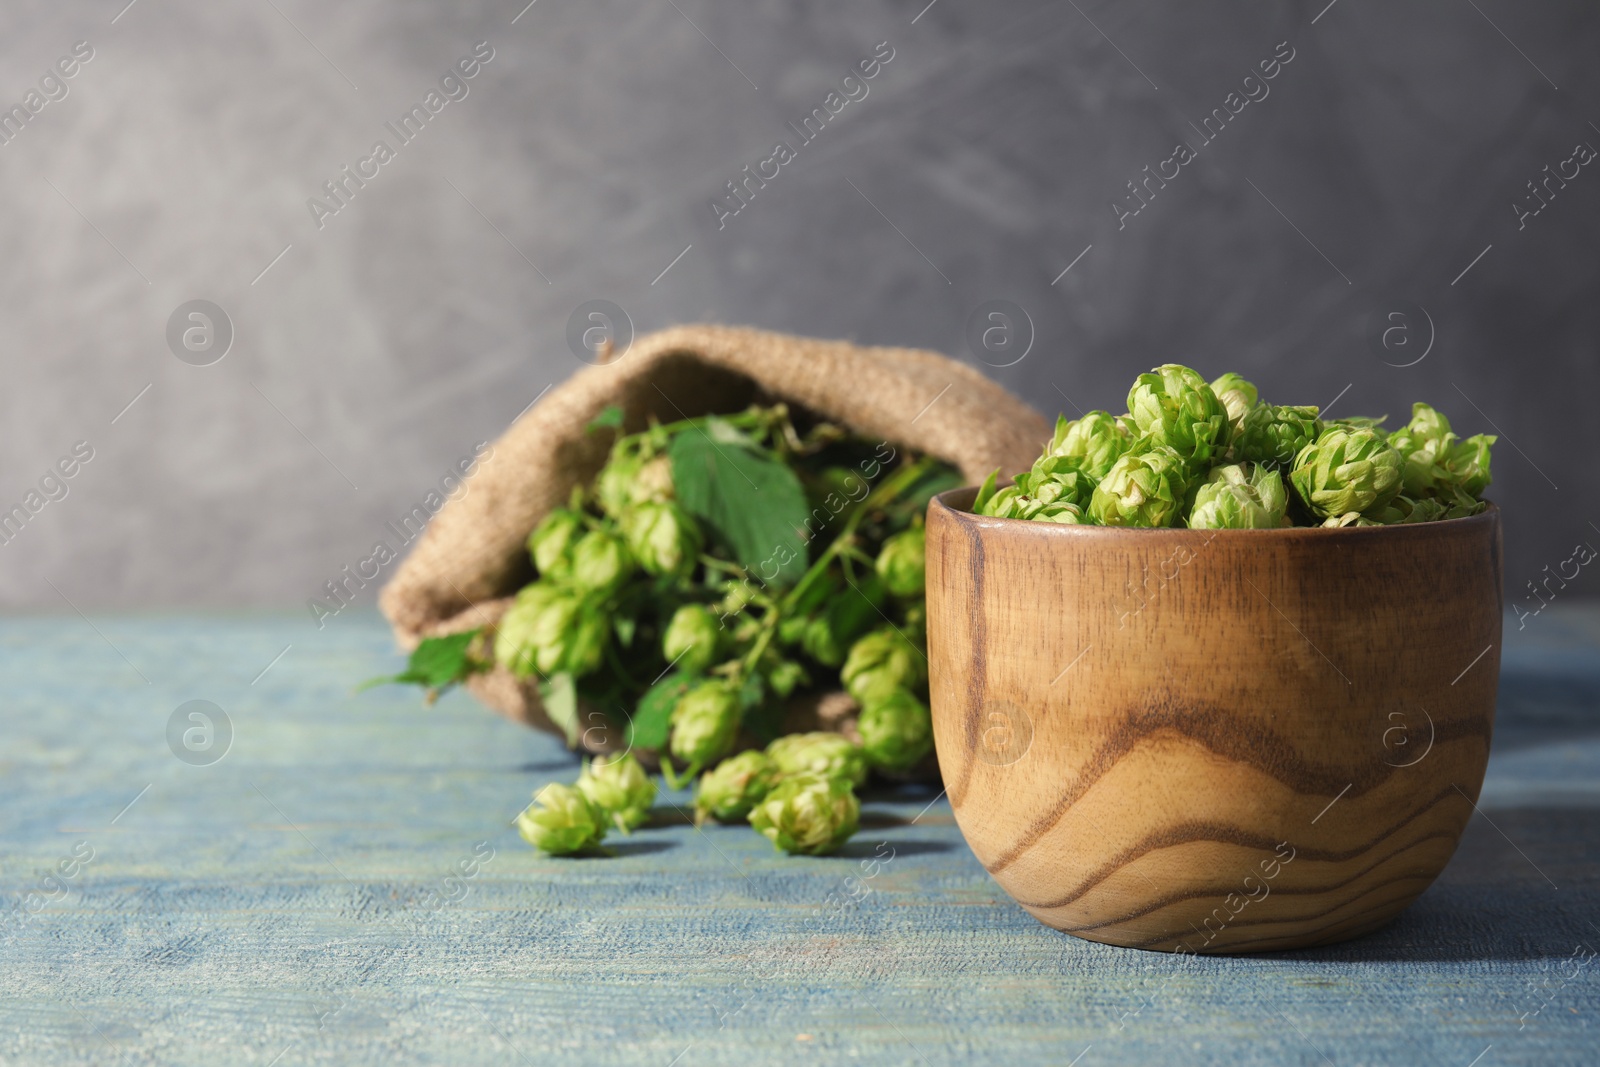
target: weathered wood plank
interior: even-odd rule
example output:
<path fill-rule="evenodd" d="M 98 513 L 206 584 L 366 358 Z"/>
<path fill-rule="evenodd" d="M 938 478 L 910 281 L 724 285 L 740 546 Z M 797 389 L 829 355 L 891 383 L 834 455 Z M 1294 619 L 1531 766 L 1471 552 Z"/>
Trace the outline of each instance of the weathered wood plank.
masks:
<path fill-rule="evenodd" d="M 417 1063 L 730 1064 L 858 1061 L 889 1064 L 1078 1063 L 1413 1063 L 1488 1064 L 1592 1062 L 1600 968 L 1583 960 L 1600 933 L 1600 611 L 1549 612 L 1520 631 L 1507 625 L 1499 722 L 1481 807 L 1441 879 L 1388 929 L 1342 946 L 1274 956 L 1195 960 L 1094 945 L 1045 929 L 1002 894 L 962 843 L 946 802 L 912 790 L 869 798 L 867 826 L 842 858 L 782 858 L 744 827 L 693 828 L 669 818 L 622 843 L 614 860 L 552 860 L 527 850 L 507 824 L 535 786 L 577 768 L 552 739 L 509 724 L 455 694 L 430 711 L 408 690 L 351 694 L 353 682 L 397 662 L 377 617 L 342 617 L 319 634 L 303 618 L 230 616 L 95 620 L 105 639 L 74 616 L 0 622 L 0 663 L 9 688 L 0 758 L 0 896 L 12 917 L 56 870 L 63 895 L 0 931 L 0 1061 L 20 1063 Z M 231 751 L 210 767 L 182 764 L 167 746 L 166 722 L 177 705 L 198 697 L 222 706 L 235 728 Z M 455 903 L 445 882 L 483 841 L 496 851 Z M 851 902 L 850 887 L 879 848 L 896 850 Z M 76 848 L 93 858 L 61 877 Z M 255 676 L 289 643 L 293 648 L 252 686 Z"/>

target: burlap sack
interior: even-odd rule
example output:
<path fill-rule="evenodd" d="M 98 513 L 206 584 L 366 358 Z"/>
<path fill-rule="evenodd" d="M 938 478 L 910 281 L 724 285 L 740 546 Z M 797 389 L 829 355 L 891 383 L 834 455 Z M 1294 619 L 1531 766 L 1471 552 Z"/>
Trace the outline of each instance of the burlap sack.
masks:
<path fill-rule="evenodd" d="M 495 622 L 533 574 L 524 540 L 549 510 L 566 502 L 574 485 L 590 483 L 607 458 L 612 435 L 586 433 L 586 426 L 609 404 L 622 406 L 628 432 L 643 428 L 651 415 L 665 423 L 714 412 L 736 412 L 756 400 L 784 400 L 851 429 L 855 434 L 947 460 L 976 482 L 997 466 L 1009 472 L 1030 466 L 1051 429 L 1040 415 L 971 368 L 933 352 L 802 338 L 745 328 L 704 325 L 671 328 L 644 337 L 610 364 L 584 368 L 532 405 L 497 441 L 458 495 L 438 511 L 379 599 L 402 647 L 412 649 L 422 637 L 456 632 Z M 508 717 L 549 731 L 555 729 L 543 712 L 535 687 L 500 668 L 472 677 L 467 687 L 478 699 Z M 821 725 L 850 732 L 852 705 L 841 693 L 810 704 Z M 587 730 L 584 745 L 602 751 L 618 744 L 617 729 Z"/>

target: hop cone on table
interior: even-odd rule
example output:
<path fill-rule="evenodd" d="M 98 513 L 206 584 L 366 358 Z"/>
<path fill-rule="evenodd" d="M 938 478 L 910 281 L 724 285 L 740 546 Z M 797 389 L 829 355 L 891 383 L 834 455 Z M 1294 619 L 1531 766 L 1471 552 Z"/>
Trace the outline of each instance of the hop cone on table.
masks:
<path fill-rule="evenodd" d="M 755 805 L 765 798 L 777 781 L 778 771 L 764 752 L 752 750 L 734 755 L 701 776 L 696 796 L 697 817 L 702 820 L 708 816 L 724 822 L 745 819 Z"/>
<path fill-rule="evenodd" d="M 750 811 L 749 823 L 772 842 L 776 849 L 790 853 L 821 855 L 833 852 L 858 829 L 860 805 L 848 779 L 836 777 L 802 776 L 785 779 Z"/>
<path fill-rule="evenodd" d="M 657 785 L 630 751 L 619 756 L 598 756 L 586 763 L 575 786 L 594 806 L 602 810 L 619 830 L 626 833 L 640 825 L 648 818 L 651 806 L 657 794 Z"/>
<path fill-rule="evenodd" d="M 536 792 L 533 801 L 515 820 L 519 833 L 528 843 L 541 850 L 556 855 L 564 855 L 579 852 L 597 845 L 605 836 L 607 824 L 605 815 L 577 788 L 559 783 L 550 783 Z"/>
<path fill-rule="evenodd" d="M 853 785 L 865 783 L 868 771 L 866 758 L 860 747 L 839 734 L 818 731 L 780 737 L 768 746 L 767 754 L 779 772 L 786 777 L 808 775 L 841 779 Z"/>

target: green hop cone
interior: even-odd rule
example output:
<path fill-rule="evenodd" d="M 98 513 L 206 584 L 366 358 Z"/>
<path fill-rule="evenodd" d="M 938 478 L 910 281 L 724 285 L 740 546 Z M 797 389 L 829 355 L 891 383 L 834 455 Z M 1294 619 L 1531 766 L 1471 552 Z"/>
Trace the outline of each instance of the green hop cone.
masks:
<path fill-rule="evenodd" d="M 585 533 L 572 548 L 570 574 L 570 581 L 579 588 L 600 593 L 608 593 L 619 587 L 634 571 L 634 563 L 621 539 L 606 530 L 595 529 Z"/>
<path fill-rule="evenodd" d="M 1413 405 L 1412 419 L 1406 426 L 1389 435 L 1387 443 L 1401 455 L 1404 462 L 1402 473 L 1402 492 L 1413 498 L 1424 497 L 1437 491 L 1441 484 L 1454 481 L 1442 465 L 1458 440 L 1445 416 L 1427 404 L 1419 402 Z"/>
<path fill-rule="evenodd" d="M 1229 420 L 1236 432 L 1247 413 L 1257 405 L 1259 398 L 1257 386 L 1235 373 L 1228 371 L 1210 383 L 1210 387 L 1227 412 Z"/>
<path fill-rule="evenodd" d="M 979 510 L 979 514 L 991 517 L 1012 518 L 1022 518 L 1023 501 L 1031 502 L 1031 498 L 1026 497 L 1019 487 L 1014 485 L 1001 488 L 992 494 Z"/>
<path fill-rule="evenodd" d="M 1203 471 L 1227 446 L 1231 437 L 1231 425 L 1228 412 L 1206 381 L 1191 368 L 1168 363 L 1138 377 L 1128 396 L 1130 416 L 1140 435 L 1174 450 L 1190 470 Z"/>
<path fill-rule="evenodd" d="M 1316 439 L 1323 428 L 1315 407 L 1259 404 L 1245 414 L 1234 442 L 1232 453 L 1236 459 L 1287 470 L 1301 449 Z"/>
<path fill-rule="evenodd" d="M 807 654 L 825 666 L 837 666 L 842 663 L 847 650 L 841 643 L 834 627 L 825 613 L 813 617 L 805 622 L 800 639 L 801 646 Z"/>
<path fill-rule="evenodd" d="M 892 595 L 900 597 L 919 597 L 923 595 L 925 583 L 925 528 L 918 526 L 903 531 L 886 539 L 875 561 L 876 572 Z"/>
<path fill-rule="evenodd" d="M 786 735 L 772 742 L 765 751 L 774 765 L 783 776 L 809 775 L 841 778 L 856 786 L 866 781 L 868 767 L 865 756 L 860 747 L 841 735 L 824 731 Z"/>
<path fill-rule="evenodd" d="M 773 693 L 780 699 L 786 699 L 799 687 L 810 683 L 809 675 L 801 664 L 792 660 L 778 658 L 766 669 L 766 680 Z"/>
<path fill-rule="evenodd" d="M 528 550 L 541 577 L 563 577 L 569 573 L 573 546 L 582 535 L 584 526 L 582 518 L 577 512 L 566 508 L 557 508 L 548 514 L 530 534 L 527 544 Z"/>
<path fill-rule="evenodd" d="M 657 502 L 666 502 L 675 499 L 675 486 L 673 481 L 670 457 L 664 454 L 646 461 L 640 468 L 635 482 L 632 488 L 632 503 Z"/>
<path fill-rule="evenodd" d="M 858 720 L 858 730 L 862 738 L 862 748 L 872 767 L 892 773 L 902 773 L 909 770 L 925 757 L 933 745 L 931 716 L 928 708 L 907 689 L 895 689 L 866 705 Z"/>
<path fill-rule="evenodd" d="M 614 448 L 610 458 L 596 478 L 594 487 L 595 497 L 601 508 L 607 515 L 615 519 L 624 515 L 634 503 L 633 493 L 644 461 L 637 451 L 637 440 L 632 438 L 625 438 Z"/>
<path fill-rule="evenodd" d="M 621 524 L 628 548 L 643 570 L 652 575 L 684 575 L 693 569 L 702 545 L 701 531 L 693 519 L 673 502 L 645 502 L 632 507 L 622 515 Z"/>
<path fill-rule="evenodd" d="M 860 805 L 848 780 L 831 777 L 803 776 L 784 780 L 750 810 L 749 823 L 772 842 L 777 850 L 792 854 L 825 855 L 837 850 L 859 827 Z"/>
<path fill-rule="evenodd" d="M 1285 526 L 1288 496 L 1279 472 L 1263 465 L 1249 466 L 1236 464 L 1214 468 L 1209 474 L 1206 482 L 1197 488 L 1187 525 L 1195 529 L 1269 529 Z"/>
<path fill-rule="evenodd" d="M 1413 498 L 1401 493 L 1387 503 L 1368 512 L 1363 517 L 1378 525 L 1393 525 L 1435 521 L 1445 517 L 1448 505 L 1434 497 Z M 1323 524 L 1340 524 L 1345 517 L 1340 516 Z"/>
<path fill-rule="evenodd" d="M 1497 440 L 1496 435 L 1472 435 L 1453 447 L 1443 461 L 1443 465 L 1453 485 L 1469 496 L 1477 498 L 1491 482 L 1490 464 L 1491 447 Z"/>
<path fill-rule="evenodd" d="M 1366 527 L 1382 525 L 1379 521 L 1369 518 L 1358 512 L 1352 511 L 1337 515 L 1330 516 L 1322 522 L 1321 526 L 1329 528 L 1358 527 Z"/>
<path fill-rule="evenodd" d="M 598 756 L 586 763 L 575 787 L 622 832 L 626 833 L 643 823 L 649 816 L 651 806 L 657 794 L 657 785 L 630 751 L 618 756 Z"/>
<path fill-rule="evenodd" d="M 724 822 L 745 819 L 755 805 L 766 797 L 777 781 L 778 772 L 764 752 L 751 750 L 741 753 L 723 761 L 700 778 L 695 801 L 697 819 L 702 821 L 708 816 Z"/>
<path fill-rule="evenodd" d="M 1052 480 L 1044 482 L 1037 497 L 1028 492 L 1024 485 L 1031 487 L 1033 480 L 1031 473 L 1026 472 L 1019 478 L 1019 484 L 1000 489 L 986 502 L 979 514 L 994 517 L 1056 522 L 1067 524 L 1087 523 L 1085 516 L 1088 502 L 1092 498 L 1093 484 L 1086 481 L 1075 490 L 1064 490 L 1063 483 Z"/>
<path fill-rule="evenodd" d="M 582 851 L 598 844 L 605 836 L 607 825 L 605 815 L 579 789 L 559 783 L 550 783 L 536 792 L 532 803 L 516 817 L 515 824 L 522 838 L 537 849 L 555 855 L 567 855 Z"/>
<path fill-rule="evenodd" d="M 924 681 L 926 664 L 923 654 L 910 639 L 893 626 L 884 626 L 859 639 L 851 648 L 839 676 L 847 691 L 864 707 L 898 689 L 913 689 Z"/>
<path fill-rule="evenodd" d="M 1320 436 L 1297 455 L 1290 479 L 1303 502 L 1319 517 L 1338 517 L 1350 512 L 1363 513 L 1388 503 L 1401 489 L 1402 455 L 1387 444 L 1378 430 L 1364 427 L 1351 428 L 1335 425 L 1324 430 Z"/>
<path fill-rule="evenodd" d="M 1079 468 L 1090 480 L 1099 481 L 1131 443 L 1132 438 L 1118 418 L 1097 409 L 1070 423 L 1064 416 L 1058 418 L 1055 434 L 1045 450 L 1040 462 L 1053 458 L 1074 459 L 1081 461 Z"/>
<path fill-rule="evenodd" d="M 1030 517 L 1035 521 L 1053 522 L 1059 524 L 1091 524 L 1091 520 L 1087 518 L 1085 510 L 1076 503 L 1057 503 L 1043 506 Z"/>
<path fill-rule="evenodd" d="M 1041 506 L 1059 503 L 1069 503 L 1086 506 L 1098 479 L 1090 476 L 1084 469 L 1085 460 L 1079 457 L 1057 457 L 1041 457 L 1029 471 L 1017 476 L 1016 485 L 1021 492 L 1037 501 Z"/>
<path fill-rule="evenodd" d="M 585 603 L 580 593 L 539 580 L 523 588 L 498 624 L 494 644 L 494 658 L 522 679 L 535 674 L 544 677 L 564 671 L 579 677 L 592 673 L 602 662 L 610 628 L 606 615 Z"/>
<path fill-rule="evenodd" d="M 669 501 L 676 497 L 669 456 L 653 454 L 660 442 L 651 440 L 649 432 L 623 438 L 614 446 L 608 461 L 595 480 L 595 496 L 602 510 L 613 518 L 619 518 L 634 506 L 644 503 Z"/>
<path fill-rule="evenodd" d="M 688 604 L 680 607 L 674 612 L 663 634 L 663 654 L 670 663 L 676 663 L 678 669 L 690 674 L 701 674 L 715 661 L 719 648 L 722 629 L 716 615 L 706 607 L 698 604 Z"/>
<path fill-rule="evenodd" d="M 1491 435 L 1475 435 L 1461 442 L 1451 430 L 1449 420 L 1442 414 L 1423 402 L 1413 404 L 1413 416 L 1407 426 L 1389 435 L 1388 443 L 1404 457 L 1403 490 L 1408 496 L 1418 498 L 1435 494 L 1454 498 L 1457 494 L 1475 500 L 1490 483 L 1490 451 L 1497 438 Z"/>
<path fill-rule="evenodd" d="M 1170 446 L 1141 442 L 1118 460 L 1095 489 L 1090 502 L 1089 514 L 1095 523 L 1109 526 L 1164 527 L 1173 525 L 1180 516 L 1188 487 L 1187 468 L 1183 457 Z"/>
<path fill-rule="evenodd" d="M 700 683 L 683 695 L 673 711 L 670 749 L 672 756 L 695 769 L 707 766 L 724 756 L 732 747 L 739 727 L 740 711 L 737 691 L 723 680 L 709 680 Z"/>

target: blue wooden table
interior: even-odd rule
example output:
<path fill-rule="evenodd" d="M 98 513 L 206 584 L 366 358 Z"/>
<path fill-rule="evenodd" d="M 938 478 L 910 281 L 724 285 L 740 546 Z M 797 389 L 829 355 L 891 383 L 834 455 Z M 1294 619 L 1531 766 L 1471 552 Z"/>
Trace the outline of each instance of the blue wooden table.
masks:
<path fill-rule="evenodd" d="M 352 692 L 352 683 L 400 662 L 379 619 L 345 614 L 319 632 L 301 616 L 37 617 L 0 622 L 3 698 L 0 974 L 0 1063 L 351 1064 L 910 1064 L 1433 1064 L 1455 1067 L 1600 1061 L 1600 611 L 1556 608 L 1507 630 L 1498 727 L 1483 801 L 1450 868 L 1416 905 L 1380 934 L 1329 949 L 1250 958 L 1177 958 L 1086 943 L 1041 927 L 1000 893 L 963 844 L 946 801 L 918 788 L 868 797 L 861 833 L 839 858 L 783 858 L 745 826 L 695 829 L 664 804 L 656 825 L 619 842 L 613 859 L 558 860 L 534 854 L 508 826 L 535 786 L 576 776 L 575 762 L 554 740 L 502 721 L 456 693 L 429 710 L 410 689 Z"/>

